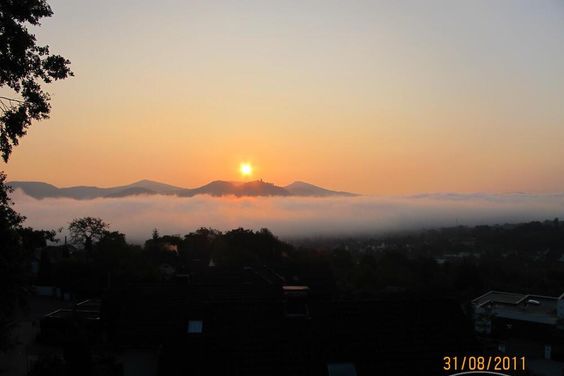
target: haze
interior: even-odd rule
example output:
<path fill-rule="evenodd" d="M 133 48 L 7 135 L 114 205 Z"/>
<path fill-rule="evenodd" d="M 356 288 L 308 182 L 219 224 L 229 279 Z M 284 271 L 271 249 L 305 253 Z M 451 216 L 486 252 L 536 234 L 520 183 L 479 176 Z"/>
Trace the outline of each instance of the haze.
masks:
<path fill-rule="evenodd" d="M 144 195 L 122 198 L 104 198 L 88 200 L 78 200 L 62 198 L 49 198 L 38 200 L 25 195 L 20 189 L 13 194 L 17 210 L 28 218 L 25 225 L 47 229 L 66 228 L 72 219 L 87 216 L 99 217 L 110 223 L 112 229 L 125 233 L 129 241 L 142 242 L 150 237 L 153 229 L 157 227 L 161 234 L 186 234 L 201 227 L 210 227 L 224 231 L 240 227 L 258 230 L 264 226 L 285 239 L 306 237 L 325 236 L 372 235 L 400 231 L 426 229 L 443 226 L 512 223 L 556 218 L 564 216 L 564 194 L 542 195 L 513 194 L 509 195 L 441 195 L 398 197 L 344 197 L 322 198 L 287 197 L 220 197 L 202 195 L 186 198 L 172 196 Z"/>

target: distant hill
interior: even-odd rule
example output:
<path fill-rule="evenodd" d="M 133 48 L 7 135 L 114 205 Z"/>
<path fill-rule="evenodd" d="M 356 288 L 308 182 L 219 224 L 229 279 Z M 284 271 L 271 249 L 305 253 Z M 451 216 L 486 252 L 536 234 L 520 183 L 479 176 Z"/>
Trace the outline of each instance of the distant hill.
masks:
<path fill-rule="evenodd" d="M 129 185 L 115 188 L 120 190 L 134 188 L 139 189 L 143 189 L 148 191 L 152 191 L 158 194 L 174 194 L 179 191 L 183 190 L 183 188 L 149 180 L 141 180 L 136 182 Z"/>
<path fill-rule="evenodd" d="M 182 196 L 192 196 L 200 194 L 207 194 L 213 196 L 223 196 L 227 195 L 244 196 L 291 196 L 290 192 L 281 187 L 274 185 L 274 184 L 261 181 L 243 182 L 214 181 L 199 188 L 183 190 L 180 194 Z"/>
<path fill-rule="evenodd" d="M 283 188 L 287 191 L 294 196 L 312 196 L 316 197 L 335 196 L 357 196 L 356 194 L 347 192 L 335 191 L 325 189 L 305 182 L 297 181 L 293 183 L 284 187 Z"/>
<path fill-rule="evenodd" d="M 103 188 L 92 186 L 77 186 L 61 188 L 42 182 L 16 181 L 7 183 L 15 189 L 20 189 L 26 194 L 37 199 L 58 197 L 63 198 L 83 199 L 125 197 L 139 195 L 174 195 L 184 197 L 191 197 L 197 195 L 225 196 L 232 195 L 240 197 L 247 196 L 303 196 L 314 197 L 337 196 L 356 196 L 352 193 L 332 191 L 303 182 L 295 182 L 285 187 L 278 186 L 261 180 L 245 182 L 214 181 L 197 188 L 183 188 L 148 180 L 142 180 L 131 184 L 122 186 Z"/>

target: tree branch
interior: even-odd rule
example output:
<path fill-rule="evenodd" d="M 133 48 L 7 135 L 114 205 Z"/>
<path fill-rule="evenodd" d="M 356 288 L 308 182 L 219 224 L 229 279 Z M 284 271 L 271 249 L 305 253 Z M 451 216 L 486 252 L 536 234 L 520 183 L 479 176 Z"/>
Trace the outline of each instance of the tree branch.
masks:
<path fill-rule="evenodd" d="M 10 102 L 13 102 L 24 103 L 24 101 L 12 98 L 1 96 L 0 95 L 0 100 L 6 100 Z"/>

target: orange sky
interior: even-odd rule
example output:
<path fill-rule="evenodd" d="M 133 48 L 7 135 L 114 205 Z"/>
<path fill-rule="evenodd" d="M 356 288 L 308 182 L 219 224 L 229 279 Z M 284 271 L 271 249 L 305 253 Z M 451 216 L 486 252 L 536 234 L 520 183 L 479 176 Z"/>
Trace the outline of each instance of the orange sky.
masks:
<path fill-rule="evenodd" d="M 59 185 L 119 185 L 145 178 L 193 188 L 214 179 L 239 180 L 239 163 L 249 160 L 255 167 L 254 177 L 284 185 L 299 179 L 334 189 L 370 194 L 399 194 L 436 191 L 534 191 L 562 191 L 564 180 L 564 22 L 564 7 L 561 2 L 481 1 L 463 2 L 439 1 L 426 3 L 314 1 L 179 1 L 50 1 L 55 13 L 38 32 L 38 39 L 71 60 L 76 77 L 52 85 L 52 119 L 34 124 L 4 168 L 10 180 L 37 180 Z"/>

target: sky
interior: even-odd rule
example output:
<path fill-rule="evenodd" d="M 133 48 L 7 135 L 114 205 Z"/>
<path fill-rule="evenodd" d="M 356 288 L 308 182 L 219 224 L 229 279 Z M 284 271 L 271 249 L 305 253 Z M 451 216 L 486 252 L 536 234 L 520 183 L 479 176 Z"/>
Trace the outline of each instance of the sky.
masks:
<path fill-rule="evenodd" d="M 424 192 L 561 192 L 564 182 L 564 16 L 564 2 L 557 0 L 393 1 L 233 0 L 229 1 L 143 0 L 50 0 L 55 15 L 36 29 L 38 40 L 71 60 L 75 77 L 48 86 L 53 99 L 51 119 L 33 124 L 7 164 L 0 164 L 10 180 L 45 181 L 59 186 L 82 185 L 112 186 L 147 178 L 190 188 L 215 180 L 242 180 L 238 170 L 240 162 L 250 162 L 255 169 L 250 179 L 261 179 L 283 185 L 299 179 L 329 188 L 371 195 L 400 195 Z"/>

